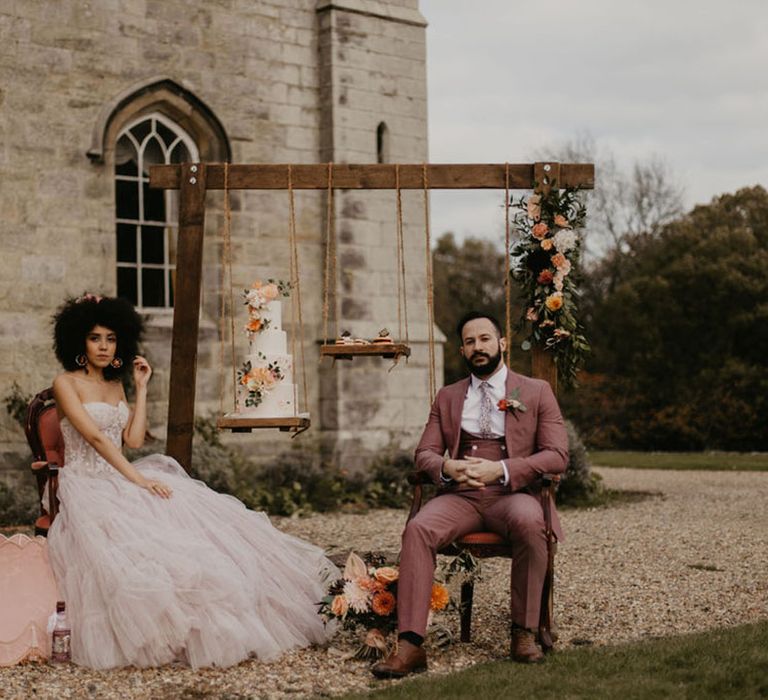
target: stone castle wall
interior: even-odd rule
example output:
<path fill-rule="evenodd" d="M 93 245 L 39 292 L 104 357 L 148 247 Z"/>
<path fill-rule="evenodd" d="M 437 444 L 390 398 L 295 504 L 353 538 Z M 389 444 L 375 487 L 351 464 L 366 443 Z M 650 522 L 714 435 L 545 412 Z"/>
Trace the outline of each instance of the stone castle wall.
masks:
<path fill-rule="evenodd" d="M 203 159 L 251 163 L 377 162 L 377 128 L 384 121 L 387 131 L 387 162 L 427 161 L 426 82 L 424 25 L 416 0 L 277 1 L 127 0 L 34 2 L 0 3 L 0 230 L 3 245 L 0 272 L 0 398 L 8 395 L 15 381 L 26 394 L 48 386 L 58 370 L 51 349 L 50 316 L 64 298 L 85 291 L 116 292 L 114 137 L 136 115 L 157 111 L 175 120 L 196 139 Z M 318 341 L 322 334 L 322 288 L 325 242 L 325 195 L 321 192 L 297 192 L 297 219 L 311 413 L 324 445 L 348 465 L 363 465 L 372 452 L 392 443 L 411 449 L 427 413 L 426 309 L 424 299 L 424 232 L 420 193 L 404 193 L 407 281 L 412 359 L 389 373 L 387 361 L 370 360 L 336 368 L 318 364 Z M 338 192 L 336 198 L 340 266 L 340 324 L 358 335 L 372 336 L 383 326 L 397 330 L 394 193 L 388 192 Z M 286 192 L 231 192 L 235 312 L 240 312 L 238 291 L 260 277 L 288 278 L 288 205 Z M 218 412 L 220 396 L 220 313 L 222 274 L 222 192 L 208 194 L 203 297 L 198 366 L 198 415 Z M 167 410 L 171 315 L 166 311 L 148 311 L 145 351 L 156 369 L 150 399 L 153 431 L 162 434 Z M 4 411 L 0 415 L 0 467 L 12 467 L 25 452 L 23 436 Z M 285 436 L 232 438 L 267 453 Z M 245 354 L 246 338 L 237 333 L 237 354 Z M 226 386 L 225 409 L 232 398 Z"/>

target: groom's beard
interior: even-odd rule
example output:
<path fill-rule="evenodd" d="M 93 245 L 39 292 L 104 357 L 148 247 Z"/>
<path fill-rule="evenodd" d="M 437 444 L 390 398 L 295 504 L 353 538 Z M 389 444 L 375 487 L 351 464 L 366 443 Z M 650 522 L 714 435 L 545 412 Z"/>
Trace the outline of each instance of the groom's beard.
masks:
<path fill-rule="evenodd" d="M 474 352 L 469 358 L 463 356 L 464 362 L 469 371 L 480 379 L 487 377 L 494 373 L 500 364 L 502 356 L 500 346 L 497 353 L 493 355 L 480 351 Z M 489 361 L 479 364 L 475 361 L 480 358 L 484 358 Z"/>

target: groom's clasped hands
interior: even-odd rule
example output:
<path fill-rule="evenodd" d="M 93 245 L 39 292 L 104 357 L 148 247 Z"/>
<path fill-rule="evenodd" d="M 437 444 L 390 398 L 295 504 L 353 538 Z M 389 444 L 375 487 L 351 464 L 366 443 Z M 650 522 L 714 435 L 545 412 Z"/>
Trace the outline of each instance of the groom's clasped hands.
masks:
<path fill-rule="evenodd" d="M 443 475 L 447 478 L 458 484 L 460 488 L 466 488 L 483 489 L 487 484 L 498 483 L 504 476 L 504 471 L 500 462 L 481 458 L 467 457 L 460 459 L 445 459 L 443 466 Z"/>

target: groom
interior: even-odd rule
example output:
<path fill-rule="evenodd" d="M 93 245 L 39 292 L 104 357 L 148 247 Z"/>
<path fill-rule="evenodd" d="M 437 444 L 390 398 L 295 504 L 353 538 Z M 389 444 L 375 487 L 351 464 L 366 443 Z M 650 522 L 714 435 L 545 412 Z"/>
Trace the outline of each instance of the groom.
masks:
<path fill-rule="evenodd" d="M 403 534 L 398 587 L 398 621 L 399 637 L 398 650 L 372 668 L 374 676 L 391 679 L 427 669 L 427 658 L 423 650 L 437 550 L 469 532 L 489 529 L 510 540 L 513 548 L 512 596 L 512 657 L 521 662 L 539 662 L 543 656 L 535 642 L 534 628 L 538 627 L 542 589 L 547 567 L 547 548 L 543 513 L 538 495 L 541 475 L 564 473 L 568 460 L 568 440 L 556 399 L 547 381 L 528 378 L 508 370 L 501 358 L 507 344 L 497 320 L 489 315 L 471 311 L 458 323 L 457 332 L 461 340 L 460 352 L 472 376 L 440 389 L 416 452 L 416 467 L 440 487 L 439 495 L 427 503 L 407 525 Z M 553 511 L 553 528 L 558 538 L 562 536 L 557 513 Z"/>

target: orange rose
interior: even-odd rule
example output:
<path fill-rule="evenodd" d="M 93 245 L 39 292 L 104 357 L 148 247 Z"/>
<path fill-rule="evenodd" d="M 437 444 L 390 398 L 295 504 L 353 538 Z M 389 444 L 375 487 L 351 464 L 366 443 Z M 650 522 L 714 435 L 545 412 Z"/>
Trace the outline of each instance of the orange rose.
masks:
<path fill-rule="evenodd" d="M 261 329 L 262 325 L 262 320 L 259 318 L 251 318 L 246 326 L 246 330 L 250 332 L 257 332 Z"/>
<path fill-rule="evenodd" d="M 375 570 L 374 576 L 377 580 L 383 583 L 388 584 L 398 580 L 399 576 L 399 572 L 397 568 L 391 567 L 381 567 Z"/>
<path fill-rule="evenodd" d="M 554 217 L 554 223 L 557 227 L 562 228 L 570 228 L 570 225 L 567 219 L 562 215 L 559 214 Z"/>
<path fill-rule="evenodd" d="M 549 230 L 547 224 L 543 222 L 539 222 L 532 227 L 532 235 L 536 238 L 540 240 L 545 237 Z"/>
<path fill-rule="evenodd" d="M 558 269 L 564 267 L 567 262 L 566 257 L 561 253 L 557 253 L 551 257 L 551 261 L 554 266 Z"/>
<path fill-rule="evenodd" d="M 396 606 L 396 600 L 393 594 L 387 591 L 374 593 L 371 606 L 372 611 L 378 615 L 382 616 L 386 616 L 392 613 Z"/>
<path fill-rule="evenodd" d="M 338 617 L 343 617 L 347 614 L 349 606 L 346 598 L 342 595 L 336 595 L 331 604 L 331 610 L 334 615 Z"/>
<path fill-rule="evenodd" d="M 361 577 L 357 579 L 357 583 L 362 589 L 367 591 L 374 592 L 383 591 L 386 585 L 379 581 L 374 578 L 370 578 L 367 576 L 365 577 Z"/>
<path fill-rule="evenodd" d="M 433 583 L 430 600 L 430 609 L 434 611 L 443 610 L 448 604 L 450 598 L 448 590 L 442 585 L 438 583 Z"/>
<path fill-rule="evenodd" d="M 545 304 L 548 310 L 553 311 L 558 311 L 563 305 L 563 297 L 561 292 L 556 292 L 546 298 Z"/>
<path fill-rule="evenodd" d="M 545 238 L 547 239 L 542 240 L 540 244 L 542 249 L 546 251 L 548 251 L 552 249 L 554 245 L 553 239 L 549 238 Z"/>

